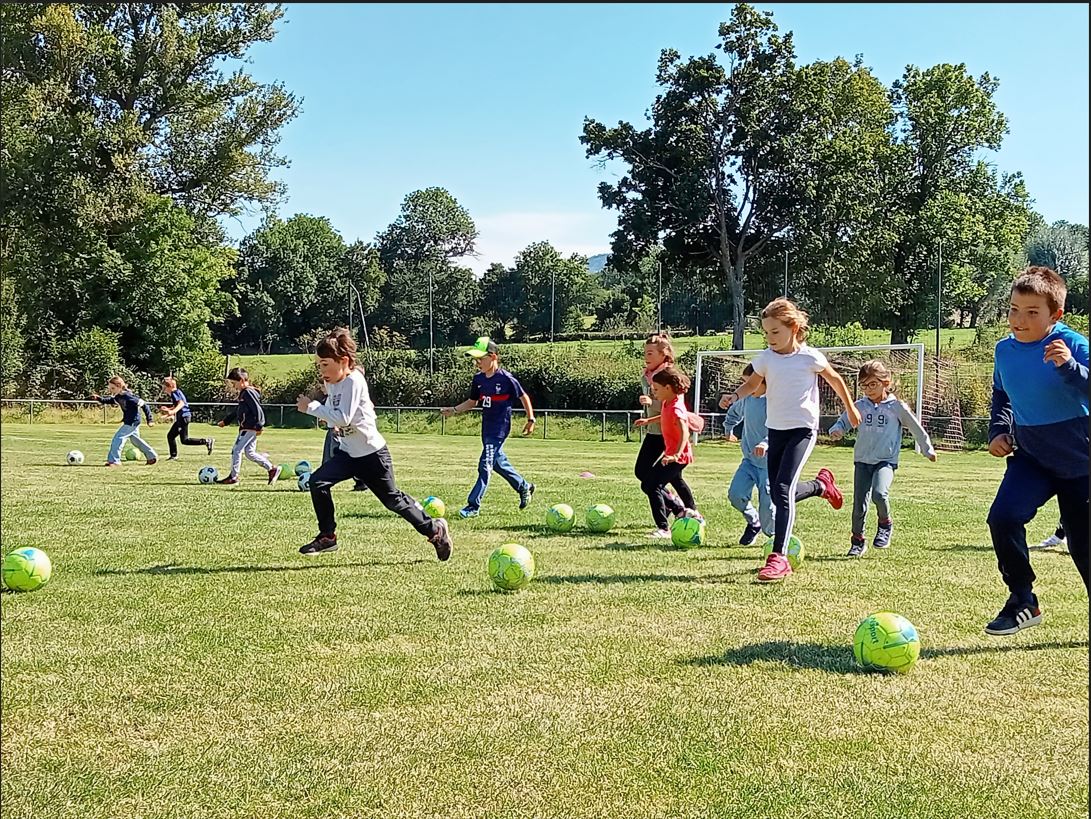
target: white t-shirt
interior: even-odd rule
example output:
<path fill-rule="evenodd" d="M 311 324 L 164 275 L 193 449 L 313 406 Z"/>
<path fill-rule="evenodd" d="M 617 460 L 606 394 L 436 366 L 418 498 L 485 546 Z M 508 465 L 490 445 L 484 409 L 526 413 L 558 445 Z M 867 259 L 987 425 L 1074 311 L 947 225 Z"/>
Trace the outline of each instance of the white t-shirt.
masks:
<path fill-rule="evenodd" d="M 326 384 L 327 400 L 324 404 L 312 400 L 308 406 L 307 413 L 324 420 L 331 426 L 340 427 L 341 433 L 337 446 L 351 457 L 362 457 L 378 451 L 386 446 L 386 441 L 377 429 L 375 408 L 370 399 L 368 388 L 363 373 L 358 370 L 354 370 L 339 383 Z"/>
<path fill-rule="evenodd" d="M 802 428 L 817 429 L 819 422 L 819 396 L 818 373 L 830 366 L 823 353 L 804 344 L 795 353 L 779 354 L 768 348 L 753 358 L 752 363 L 754 371 L 764 377 L 767 387 L 767 428 L 785 430 Z"/>

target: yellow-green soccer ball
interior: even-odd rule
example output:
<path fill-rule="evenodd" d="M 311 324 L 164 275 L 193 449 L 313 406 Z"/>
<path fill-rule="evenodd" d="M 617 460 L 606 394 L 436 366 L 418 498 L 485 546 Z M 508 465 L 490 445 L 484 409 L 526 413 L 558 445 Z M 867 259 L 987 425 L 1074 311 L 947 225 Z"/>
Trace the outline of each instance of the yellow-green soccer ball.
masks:
<path fill-rule="evenodd" d="M 446 509 L 445 504 L 443 500 L 434 496 L 430 496 L 425 498 L 422 504 L 424 512 L 431 518 L 444 518 Z"/>
<path fill-rule="evenodd" d="M 137 450 L 131 445 L 125 448 L 123 452 L 123 459 L 127 461 L 133 461 L 137 460 L 138 456 Z"/>
<path fill-rule="evenodd" d="M 301 460 L 295 464 L 294 469 L 296 476 L 301 476 L 305 473 L 311 473 L 313 470 L 312 466 L 309 461 Z"/>
<path fill-rule="evenodd" d="M 799 569 L 804 561 L 805 557 L 805 549 L 803 543 L 793 534 L 789 539 L 786 551 L 786 556 L 791 567 L 794 571 Z M 763 562 L 772 552 L 774 543 L 773 538 L 769 538 L 764 545 L 762 557 Z"/>
<path fill-rule="evenodd" d="M 487 568 L 490 577 L 496 588 L 505 591 L 514 591 L 524 588 L 533 578 L 535 571 L 535 561 L 530 551 L 520 544 L 504 544 L 493 551 L 488 560 Z"/>
<path fill-rule="evenodd" d="M 597 504 L 588 508 L 585 518 L 587 525 L 593 532 L 600 533 L 608 532 L 613 526 L 615 522 L 615 514 L 613 509 L 605 504 Z"/>
<path fill-rule="evenodd" d="M 675 520 L 671 527 L 671 538 L 674 545 L 685 548 L 691 548 L 703 545 L 706 540 L 706 525 L 704 521 L 698 518 L 688 517 L 680 517 Z"/>
<path fill-rule="evenodd" d="M 895 613 L 883 611 L 872 614 L 862 620 L 855 631 L 853 649 L 856 661 L 863 669 L 907 674 L 918 660 L 920 652 L 920 640 L 915 626 L 905 618 Z"/>
<path fill-rule="evenodd" d="M 51 577 L 51 561 L 44 551 L 30 546 L 11 551 L 5 556 L 2 566 L 2 576 L 5 586 L 13 591 L 22 592 L 33 591 L 45 585 Z"/>
<path fill-rule="evenodd" d="M 283 463 L 285 464 L 280 464 L 281 472 L 278 476 L 277 480 L 279 480 L 293 474 L 293 466 L 288 463 Z"/>
<path fill-rule="evenodd" d="M 575 518 L 575 514 L 573 509 L 570 505 L 561 503 L 553 506 L 546 512 L 546 526 L 552 531 L 562 533 L 571 531 L 574 525 Z"/>

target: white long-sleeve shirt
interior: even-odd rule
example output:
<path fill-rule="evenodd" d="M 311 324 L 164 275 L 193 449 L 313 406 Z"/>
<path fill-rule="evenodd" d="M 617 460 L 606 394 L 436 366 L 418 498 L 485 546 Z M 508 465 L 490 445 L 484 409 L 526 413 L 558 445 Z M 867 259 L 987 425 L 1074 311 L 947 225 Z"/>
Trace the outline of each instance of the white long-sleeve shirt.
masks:
<path fill-rule="evenodd" d="M 341 432 L 338 447 L 351 457 L 362 457 L 378 451 L 386 446 L 386 441 L 377 429 L 375 407 L 371 401 L 367 384 L 362 371 L 354 370 L 338 383 L 326 383 L 327 400 L 324 404 L 311 400 L 306 413 L 326 421 L 330 426 L 340 427 Z"/>

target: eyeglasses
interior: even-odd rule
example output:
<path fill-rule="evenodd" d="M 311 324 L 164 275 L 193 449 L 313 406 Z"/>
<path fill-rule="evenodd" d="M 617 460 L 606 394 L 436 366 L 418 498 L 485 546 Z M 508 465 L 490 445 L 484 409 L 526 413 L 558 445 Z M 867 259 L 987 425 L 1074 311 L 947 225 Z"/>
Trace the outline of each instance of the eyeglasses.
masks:
<path fill-rule="evenodd" d="M 863 389 L 869 389 L 876 388 L 884 386 L 883 382 L 872 380 L 865 382 L 861 382 L 860 385 Z"/>

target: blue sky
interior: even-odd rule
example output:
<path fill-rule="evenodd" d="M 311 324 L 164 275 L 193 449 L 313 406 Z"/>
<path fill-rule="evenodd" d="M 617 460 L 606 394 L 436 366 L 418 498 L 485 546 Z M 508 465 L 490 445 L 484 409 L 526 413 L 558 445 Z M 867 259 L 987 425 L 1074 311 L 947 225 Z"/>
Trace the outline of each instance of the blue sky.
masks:
<path fill-rule="evenodd" d="M 258 81 L 279 81 L 303 100 L 301 115 L 284 129 L 280 150 L 292 164 L 276 173 L 289 187 L 282 217 L 301 212 L 327 216 L 348 241 L 372 238 L 395 218 L 406 193 L 428 186 L 446 187 L 470 213 L 479 228 L 478 259 L 466 261 L 479 272 L 493 261 L 507 262 L 531 241 L 548 239 L 564 252 L 606 253 L 615 213 L 600 208 L 595 187 L 610 174 L 593 166 L 578 141 L 585 115 L 612 124 L 623 119 L 642 126 L 644 112 L 655 96 L 654 72 L 660 50 L 671 46 L 685 56 L 712 52 L 719 23 L 730 16 L 731 4 L 415 4 L 289 4 L 275 41 L 252 48 L 249 70 Z M 1009 119 L 1010 134 L 993 160 L 1001 170 L 1022 170 L 1037 209 L 1048 219 L 1088 223 L 1088 6 L 1084 4 L 868 4 L 757 4 L 772 13 L 781 30 L 793 30 L 799 62 L 860 54 L 885 84 L 896 79 L 907 64 L 965 63 L 975 76 L 987 71 L 1001 81 L 996 103 Z M 235 240 L 258 225 L 258 218 L 243 217 L 226 225 Z"/>

